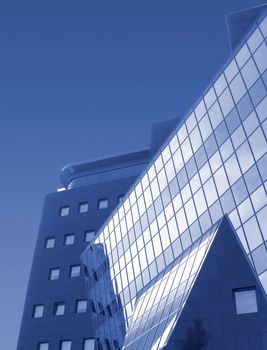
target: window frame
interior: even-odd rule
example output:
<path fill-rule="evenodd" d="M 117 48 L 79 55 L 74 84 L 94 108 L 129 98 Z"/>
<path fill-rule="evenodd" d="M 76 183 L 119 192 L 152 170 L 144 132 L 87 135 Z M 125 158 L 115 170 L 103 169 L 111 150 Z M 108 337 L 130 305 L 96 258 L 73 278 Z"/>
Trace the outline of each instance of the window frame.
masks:
<path fill-rule="evenodd" d="M 89 203 L 87 202 L 80 202 L 78 208 L 78 213 L 81 214 L 85 213 L 89 211 Z M 87 209 L 85 211 L 83 208 L 83 207 Z"/>
<path fill-rule="evenodd" d="M 59 211 L 59 215 L 60 217 L 64 217 L 69 216 L 70 212 L 70 206 L 66 205 L 62 206 L 60 206 Z M 67 210 L 67 211 L 65 214 L 64 211 Z"/>
<path fill-rule="evenodd" d="M 55 302 L 54 305 L 53 315 L 56 316 L 64 316 L 65 314 L 66 309 L 66 305 L 65 302 Z M 60 306 L 63 306 L 63 308 L 64 306 L 63 313 L 57 314 L 57 311 Z"/>
<path fill-rule="evenodd" d="M 58 267 L 54 267 L 49 269 L 49 273 L 48 277 L 49 281 L 54 281 L 59 279 L 60 272 L 60 268 Z M 54 271 L 58 271 L 58 273 L 57 278 L 51 278 L 53 270 Z"/>
<path fill-rule="evenodd" d="M 98 210 L 103 210 L 107 209 L 109 205 L 109 201 L 108 198 L 102 198 L 98 200 L 98 207 L 97 205 Z M 106 203 L 106 206 L 102 207 L 101 206 L 102 203 Z"/>
<path fill-rule="evenodd" d="M 70 350 L 72 347 L 72 341 L 70 340 L 61 340 L 60 343 L 60 350 L 65 350 L 63 348 L 63 344 L 66 343 L 70 343 Z"/>
<path fill-rule="evenodd" d="M 76 278 L 81 276 L 81 265 L 79 264 L 75 264 L 70 266 L 69 277 L 72 278 Z M 72 269 L 76 267 L 79 267 L 79 274 L 77 275 L 72 276 Z"/>
<path fill-rule="evenodd" d="M 43 345 L 47 345 L 47 350 L 49 350 L 49 347 L 50 343 L 45 341 L 40 341 L 42 342 L 38 342 L 38 350 L 42 350 L 41 347 Z"/>
<path fill-rule="evenodd" d="M 237 316 L 241 315 L 245 315 L 254 313 L 258 313 L 259 310 L 258 307 L 257 293 L 256 286 L 247 286 L 249 287 L 234 288 L 233 291 L 233 297 L 234 305 L 235 315 Z M 239 293 L 246 292 L 249 291 L 254 291 L 255 297 L 256 309 L 258 310 L 254 311 L 238 312 L 237 305 L 236 293 Z"/>
<path fill-rule="evenodd" d="M 55 236 L 49 236 L 51 237 L 46 237 L 45 239 L 45 243 L 44 248 L 47 249 L 53 249 L 55 247 L 55 243 L 56 241 Z M 53 239 L 53 246 L 49 247 L 47 245 L 50 240 L 52 241 Z"/>
<path fill-rule="evenodd" d="M 67 233 L 69 234 L 65 234 L 64 239 L 64 246 L 71 246 L 75 244 L 75 234 L 73 233 Z M 73 239 L 72 243 L 68 243 L 67 245 L 67 241 L 68 237 L 73 237 Z"/>
<path fill-rule="evenodd" d="M 83 341 L 83 348 L 81 349 L 86 350 L 88 350 L 86 346 L 86 342 L 92 340 L 93 342 L 93 346 L 92 350 L 96 349 L 95 348 L 96 342 L 95 338 L 84 338 Z"/>
<path fill-rule="evenodd" d="M 32 314 L 32 318 L 36 319 L 39 318 L 43 318 L 44 314 L 44 304 L 34 304 L 33 307 Z M 41 316 L 36 316 L 36 312 L 37 308 L 38 308 L 40 307 L 42 308 L 42 312 Z"/>
<path fill-rule="evenodd" d="M 85 230 L 84 233 L 84 242 L 86 243 L 90 243 L 95 237 L 96 231 L 92 229 L 93 230 Z M 90 234 L 91 233 L 93 234 L 93 238 L 90 240 L 85 239 L 87 238 L 87 234 Z"/>
<path fill-rule="evenodd" d="M 86 299 L 78 299 L 77 301 L 76 299 L 75 312 L 77 314 L 82 314 L 87 312 L 88 306 L 88 300 Z M 86 302 L 86 308 L 84 309 L 80 309 L 83 311 L 79 311 L 79 303 L 83 303 L 81 302 Z"/>

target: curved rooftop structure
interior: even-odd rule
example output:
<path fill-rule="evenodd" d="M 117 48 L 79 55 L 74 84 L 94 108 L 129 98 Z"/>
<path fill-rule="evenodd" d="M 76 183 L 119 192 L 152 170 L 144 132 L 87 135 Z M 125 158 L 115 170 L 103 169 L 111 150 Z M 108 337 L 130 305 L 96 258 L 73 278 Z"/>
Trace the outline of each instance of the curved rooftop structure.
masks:
<path fill-rule="evenodd" d="M 61 183 L 65 188 L 80 187 L 87 184 L 91 184 L 99 180 L 100 176 L 104 182 L 106 178 L 116 177 L 116 178 L 130 175 L 134 168 L 144 166 L 149 162 L 149 149 L 138 149 L 130 152 L 119 153 L 104 157 L 96 158 L 90 160 L 71 163 L 63 167 L 60 176 Z"/>

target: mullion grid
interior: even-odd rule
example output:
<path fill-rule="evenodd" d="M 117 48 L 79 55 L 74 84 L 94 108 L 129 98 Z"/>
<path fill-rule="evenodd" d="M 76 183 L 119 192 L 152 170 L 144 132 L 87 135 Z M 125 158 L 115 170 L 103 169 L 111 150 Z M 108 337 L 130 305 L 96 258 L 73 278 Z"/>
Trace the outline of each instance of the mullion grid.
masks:
<path fill-rule="evenodd" d="M 249 191 L 246 180 L 244 178 L 245 172 L 244 175 L 242 169 L 240 169 L 242 175 L 235 181 L 237 182 L 241 177 L 245 180 L 244 182 L 247 190 L 247 194 L 248 192 L 250 197 L 251 193 Z M 221 92 L 220 93 L 220 97 L 226 90 L 228 88 L 230 93 L 232 97 L 232 94 L 231 89 L 229 89 L 229 84 L 234 78 L 233 76 L 232 78 Z M 231 186 L 229 186 L 229 179 L 227 174 L 225 171 L 226 177 L 227 175 L 228 186 L 225 192 L 223 193 L 226 193 L 229 189 L 231 193 L 233 198 L 234 198 L 232 191 Z M 191 148 L 192 147 L 191 144 L 190 133 L 193 131 L 194 127 L 191 130 L 189 134 L 187 130 L 187 136 L 190 143 Z M 252 152 L 252 155 L 255 161 L 254 153 L 249 142 L 248 143 L 248 144 Z M 172 154 L 171 158 L 173 161 L 173 154 L 178 150 L 172 151 L 171 149 L 171 154 Z M 172 140 L 175 136 L 176 137 L 179 143 L 181 143 L 180 142 L 179 138 L 174 135 L 172 135 Z M 165 164 L 166 166 L 167 160 L 163 166 L 165 174 L 166 176 Z M 259 173 L 260 174 L 256 161 L 254 164 L 256 167 Z M 149 185 L 151 189 L 151 180 L 148 176 L 149 180 L 149 182 L 148 187 Z M 170 184 L 167 176 L 167 186 L 168 188 Z M 191 192 L 191 196 L 192 196 L 192 192 L 191 183 L 189 186 Z M 238 72 L 234 75 L 236 76 L 240 71 L 241 67 L 239 67 Z M 188 180 L 188 172 L 186 168 L 185 169 L 185 170 Z M 215 131 L 212 126 L 212 133 L 213 135 Z M 217 145 L 217 149 L 218 151 L 218 146 L 216 136 L 215 139 Z M 237 160 L 240 168 L 240 163 L 238 157 L 237 158 Z M 218 191 L 216 182 L 215 181 L 216 191 L 216 192 Z M 240 216 L 238 210 L 237 211 L 237 215 L 239 216 L 239 220 L 240 220 Z M 210 119 L 209 113 L 206 113 L 207 117 Z M 239 149 L 234 149 L 234 153 L 236 156 L 236 151 Z M 255 212 L 255 210 L 253 205 L 251 204 L 253 209 L 254 214 Z M 218 101 L 218 97 L 217 95 L 217 99 L 213 104 L 213 105 Z M 196 210 L 195 204 L 195 201 L 193 201 L 193 204 Z M 188 226 L 188 219 L 186 215 L 186 220 Z M 198 219 L 193 222 L 191 226 L 195 223 L 195 221 L 199 220 L 199 216 Z M 229 159 L 232 155 L 233 154 L 229 155 L 227 159 Z M 226 123 L 226 127 L 229 134 L 229 131 Z M 222 164 L 223 169 L 225 170 L 224 164 Z M 202 186 L 203 187 L 202 179 L 200 179 Z M 248 195 L 243 201 L 242 204 L 248 197 Z M 206 203 L 206 206 L 208 209 L 209 212 L 209 208 Z M 182 198 L 183 204 L 184 206 L 186 203 L 185 204 Z M 239 112 L 237 108 L 237 112 L 239 116 Z M 206 213 L 207 210 L 202 214 L 202 215 Z M 201 119 L 203 118 L 205 114 L 201 117 Z M 224 116 L 223 120 L 225 120 L 225 117 L 227 116 Z M 256 190 L 254 188 L 253 194 Z M 200 135 L 202 139 L 201 131 L 200 134 Z M 242 144 L 238 146 L 240 147 L 243 145 Z M 148 209 L 149 208 L 146 208 L 146 213 Z M 214 90 L 216 94 L 217 94 L 216 90 Z M 249 171 L 252 167 L 249 169 L 246 170 Z M 206 179 L 206 183 L 209 179 Z M 220 202 L 220 199 L 217 193 L 219 200 Z M 205 200 L 207 201 L 206 197 L 205 195 Z M 137 198 L 135 198 L 135 201 L 137 201 Z M 129 210 L 131 210 L 132 206 L 131 206 Z M 241 76 L 243 80 L 242 73 L 241 75 Z M 254 61 L 254 56 L 253 58 L 253 63 Z M 185 165 L 184 163 L 183 167 L 185 167 Z M 213 204 L 217 202 L 216 200 Z M 125 214 L 124 212 L 124 218 L 125 216 L 126 212 Z M 203 99 L 204 103 L 206 102 Z M 251 203 L 251 200 L 249 198 L 250 202 Z M 254 53 L 257 51 L 256 49 Z M 257 70 L 258 68 L 256 64 Z M 260 74 L 261 80 L 262 78 Z M 219 153 L 220 155 L 221 157 L 221 153 Z M 146 203 L 145 201 L 145 205 L 146 207 Z M 184 138 L 183 143 L 185 140 Z M 169 222 L 171 219 L 170 217 Z M 259 44 L 258 48 L 260 46 Z M 246 141 L 245 139 L 244 143 Z M 198 191 L 197 189 L 196 193 Z M 191 198 L 187 199 L 190 200 L 190 199 Z M 167 222 L 164 223 L 167 224 Z M 242 222 L 241 226 L 243 224 Z M 245 62 L 243 65 L 244 66 Z M 211 105 L 210 108 L 212 107 Z M 221 123 L 218 125 L 219 126 Z M 231 142 L 232 144 L 232 139 Z M 189 158 L 188 161 L 190 160 Z M 180 190 L 181 192 L 181 187 Z M 133 202 L 132 205 L 134 204 Z M 256 219 L 257 221 L 257 216 Z"/>

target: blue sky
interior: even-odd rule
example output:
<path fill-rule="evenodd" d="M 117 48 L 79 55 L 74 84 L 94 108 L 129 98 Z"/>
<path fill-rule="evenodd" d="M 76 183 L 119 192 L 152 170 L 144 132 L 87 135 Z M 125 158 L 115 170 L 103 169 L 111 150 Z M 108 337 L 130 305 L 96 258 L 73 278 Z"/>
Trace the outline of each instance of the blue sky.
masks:
<path fill-rule="evenodd" d="M 70 162 L 148 146 L 151 123 L 184 115 L 228 56 L 230 50 L 225 22 L 225 14 L 262 3 L 248 0 L 200 1 L 141 1 L 93 0 L 67 1 L 56 0 L 39 1 L 20 0 L 0 2 L 0 133 L 1 195 L 0 208 L 1 236 L 0 269 L 1 274 L 0 303 L 0 347 L 6 350 L 15 349 L 38 228 L 45 194 L 59 188 L 59 174 L 63 165 Z"/>

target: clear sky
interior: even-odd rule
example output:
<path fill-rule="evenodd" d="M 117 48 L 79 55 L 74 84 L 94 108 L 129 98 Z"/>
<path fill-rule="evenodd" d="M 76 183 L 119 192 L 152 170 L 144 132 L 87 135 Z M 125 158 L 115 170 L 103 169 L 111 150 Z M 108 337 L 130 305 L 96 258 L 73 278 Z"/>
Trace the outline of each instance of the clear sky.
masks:
<path fill-rule="evenodd" d="M 0 199 L 0 222 L 1 226 L 0 267 L 1 278 L 0 299 L 0 348 L 4 350 L 15 350 L 35 243 L 45 194 L 59 188 L 59 174 L 63 165 L 70 162 L 148 146 L 151 123 L 184 115 L 228 56 L 230 50 L 225 22 L 225 14 L 262 3 L 255 0 L 205 0 L 199 1 L 149 0 L 79 0 L 13 1 L 1 0 L 0 5 L 0 171 L 1 180 Z"/>

